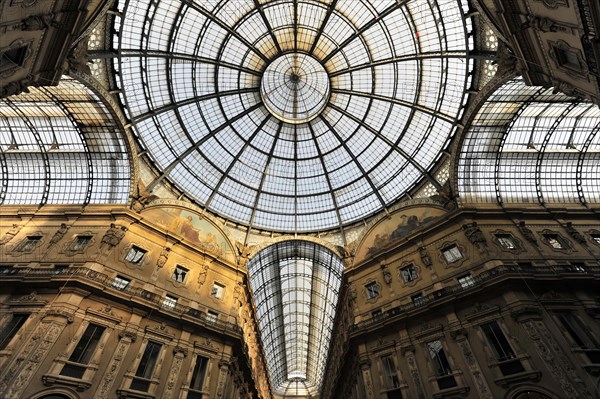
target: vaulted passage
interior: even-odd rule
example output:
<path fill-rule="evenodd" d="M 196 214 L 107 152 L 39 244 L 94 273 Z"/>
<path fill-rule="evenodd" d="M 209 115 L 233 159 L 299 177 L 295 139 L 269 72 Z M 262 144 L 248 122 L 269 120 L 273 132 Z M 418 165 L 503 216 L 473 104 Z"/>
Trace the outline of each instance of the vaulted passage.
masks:
<path fill-rule="evenodd" d="M 248 264 L 250 282 L 257 314 L 257 319 L 272 385 L 276 394 L 284 396 L 298 396 L 314 395 L 318 393 L 322 382 L 331 337 L 343 270 L 343 264 L 339 258 L 326 248 L 310 242 L 295 240 L 275 244 L 258 253 Z"/>

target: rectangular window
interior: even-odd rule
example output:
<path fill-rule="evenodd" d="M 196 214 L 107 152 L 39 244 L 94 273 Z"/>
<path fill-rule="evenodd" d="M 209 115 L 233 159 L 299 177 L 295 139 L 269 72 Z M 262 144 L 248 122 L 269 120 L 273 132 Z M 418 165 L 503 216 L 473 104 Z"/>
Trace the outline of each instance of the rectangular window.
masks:
<path fill-rule="evenodd" d="M 172 276 L 172 279 L 178 282 L 183 283 L 189 271 L 189 270 L 179 265 L 177 265 L 174 272 Z"/>
<path fill-rule="evenodd" d="M 422 294 L 421 293 L 411 296 L 412 303 L 416 306 L 416 307 L 425 305 L 426 301 Z"/>
<path fill-rule="evenodd" d="M 27 53 L 28 45 L 17 47 L 0 53 L 0 72 L 3 72 L 11 70 L 15 68 L 22 67 Z"/>
<path fill-rule="evenodd" d="M 132 390 L 136 390 L 146 392 L 148 391 L 152 377 L 162 345 L 153 341 L 149 341 L 145 349 L 136 371 L 130 387 Z"/>
<path fill-rule="evenodd" d="M 461 286 L 463 288 L 467 288 L 471 287 L 475 285 L 475 281 L 472 275 L 468 274 L 457 278 L 457 280 Z"/>
<path fill-rule="evenodd" d="M 578 54 L 578 50 L 569 48 L 564 48 L 554 47 L 553 49 L 555 53 L 557 61 L 561 66 L 573 71 L 580 73 L 582 72 L 582 68 L 580 62 Z"/>
<path fill-rule="evenodd" d="M 202 391 L 204 387 L 204 383 L 209 359 L 203 356 L 199 355 L 196 358 L 196 360 L 190 384 L 190 390 L 188 394 L 187 399 L 202 399 Z"/>
<path fill-rule="evenodd" d="M 147 252 L 147 251 L 141 248 L 134 245 L 133 245 L 129 251 L 125 259 L 127 261 L 134 264 L 140 264 L 144 256 Z"/>
<path fill-rule="evenodd" d="M 13 314 L 11 319 L 0 332 L 0 351 L 6 348 L 12 339 L 23 325 L 29 316 L 29 314 Z"/>
<path fill-rule="evenodd" d="M 451 245 L 442 249 L 443 256 L 447 263 L 453 263 L 462 259 L 464 257 L 463 256 L 459 248 L 455 245 Z"/>
<path fill-rule="evenodd" d="M 365 285 L 365 288 L 367 293 L 367 297 L 370 299 L 379 296 L 379 288 L 376 282 L 372 282 Z"/>
<path fill-rule="evenodd" d="M 42 238 L 41 236 L 28 236 L 21 244 L 18 249 L 19 252 L 31 252 L 40 242 Z"/>
<path fill-rule="evenodd" d="M 600 350 L 594 339 L 589 333 L 587 329 L 583 326 L 577 317 L 570 313 L 564 312 L 557 314 L 562 325 L 572 339 L 580 349 L 582 349 L 585 355 L 592 364 L 600 364 Z"/>
<path fill-rule="evenodd" d="M 116 276 L 112 283 L 112 287 L 117 289 L 120 290 L 124 290 L 129 284 L 131 280 L 128 279 L 120 276 Z"/>
<path fill-rule="evenodd" d="M 585 273 L 586 271 L 585 264 L 581 262 L 570 262 L 570 263 L 567 267 L 568 270 L 572 272 Z"/>
<path fill-rule="evenodd" d="M 77 236 L 74 242 L 73 241 L 72 250 L 75 251 L 83 251 L 91 241 L 92 240 L 92 236 L 84 235 L 80 235 L 82 236 Z"/>
<path fill-rule="evenodd" d="M 163 298 L 162 305 L 163 307 L 170 310 L 174 310 L 176 306 L 177 302 L 177 298 L 173 297 L 169 295 L 167 295 Z"/>
<path fill-rule="evenodd" d="M 207 311 L 207 318 L 206 316 L 207 321 L 211 322 L 213 323 L 217 321 L 218 315 L 217 313 L 211 311 Z"/>
<path fill-rule="evenodd" d="M 69 269 L 69 265 L 67 264 L 55 264 L 54 267 L 54 274 L 62 274 L 67 273 Z"/>
<path fill-rule="evenodd" d="M 481 325 L 482 330 L 484 333 L 491 349 L 496 359 L 499 363 L 499 367 L 503 375 L 509 375 L 525 371 L 520 361 L 517 359 L 515 354 L 499 325 L 496 321 L 492 321 L 485 324 Z"/>
<path fill-rule="evenodd" d="M 559 319 L 562 325 L 569 334 L 573 340 L 580 348 L 585 349 L 595 349 L 596 345 L 592 338 L 588 333 L 582 326 L 578 320 L 570 313 L 558 313 Z"/>
<path fill-rule="evenodd" d="M 222 299 L 225 287 L 225 286 L 221 284 L 215 282 L 212 287 L 211 294 L 214 297 L 218 299 Z"/>
<path fill-rule="evenodd" d="M 417 279 L 418 275 L 417 276 L 417 271 L 415 266 L 411 264 L 407 266 L 400 269 L 401 276 L 404 282 L 407 283 Z"/>
<path fill-rule="evenodd" d="M 400 383 L 399 379 L 397 375 L 397 371 L 395 363 L 392 355 L 382 356 L 381 360 L 383 369 L 383 375 L 385 383 L 385 388 L 400 388 Z"/>
<path fill-rule="evenodd" d="M 562 241 L 558 234 L 545 234 L 543 235 L 547 242 L 552 248 L 557 249 L 565 249 L 566 247 Z"/>
<path fill-rule="evenodd" d="M 94 324 L 89 324 L 72 353 L 67 362 L 59 374 L 75 378 L 82 378 L 87 368 L 83 366 L 88 364 L 96 348 L 105 328 Z"/>
<path fill-rule="evenodd" d="M 512 250 L 517 249 L 517 247 L 516 243 L 513 238 L 510 234 L 495 234 L 495 236 L 497 240 L 501 247 L 505 249 Z"/>
<path fill-rule="evenodd" d="M 427 347 L 432 363 L 432 364 L 439 388 L 441 390 L 457 386 L 457 384 L 454 377 L 446 355 L 440 340 L 436 340 L 426 343 Z"/>

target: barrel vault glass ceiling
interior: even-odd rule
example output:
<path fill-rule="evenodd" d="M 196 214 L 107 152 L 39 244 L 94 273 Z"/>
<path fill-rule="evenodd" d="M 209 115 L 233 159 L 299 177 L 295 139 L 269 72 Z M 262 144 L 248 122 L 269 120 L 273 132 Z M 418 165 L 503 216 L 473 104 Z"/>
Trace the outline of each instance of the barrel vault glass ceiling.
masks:
<path fill-rule="evenodd" d="M 440 186 L 430 175 L 454 133 L 468 96 L 474 61 L 470 56 L 474 43 L 467 2 L 458 0 L 132 0 L 118 2 L 113 34 L 114 68 L 122 102 L 139 142 L 158 174 L 149 189 L 166 180 L 193 201 L 227 219 L 257 229 L 285 232 L 317 232 L 346 226 L 383 210 L 424 181 Z"/>
<path fill-rule="evenodd" d="M 316 244 L 304 241 L 292 240 L 276 244 L 258 253 L 248 264 L 250 286 L 253 291 L 258 323 L 271 382 L 275 393 L 284 396 L 317 396 L 323 379 L 343 271 L 343 264 L 332 252 Z"/>

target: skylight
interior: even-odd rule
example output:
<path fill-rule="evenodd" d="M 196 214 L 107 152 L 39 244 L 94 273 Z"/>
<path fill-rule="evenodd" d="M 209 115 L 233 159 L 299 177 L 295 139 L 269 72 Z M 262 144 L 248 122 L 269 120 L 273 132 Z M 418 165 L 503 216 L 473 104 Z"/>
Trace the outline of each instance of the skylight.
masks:
<path fill-rule="evenodd" d="M 466 102 L 474 61 L 468 56 L 474 45 L 466 2 L 451 0 L 404 1 L 392 0 L 280 0 L 266 1 L 244 0 L 199 1 L 177 0 L 132 0 L 119 2 L 120 15 L 115 18 L 114 66 L 124 108 L 133 123 L 136 136 L 159 174 L 149 189 L 165 179 L 196 202 L 227 219 L 259 229 L 288 232 L 311 232 L 339 228 L 380 212 L 425 180 L 437 187 L 441 186 L 430 174 L 448 144 Z"/>

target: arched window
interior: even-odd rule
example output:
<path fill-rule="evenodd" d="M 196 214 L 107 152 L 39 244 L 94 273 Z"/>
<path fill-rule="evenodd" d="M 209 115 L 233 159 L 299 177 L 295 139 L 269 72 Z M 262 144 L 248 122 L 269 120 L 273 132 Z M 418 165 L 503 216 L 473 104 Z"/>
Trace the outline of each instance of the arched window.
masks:
<path fill-rule="evenodd" d="M 514 399 L 554 399 L 549 396 L 545 394 L 539 392 L 533 391 L 522 391 L 511 398 Z"/>

